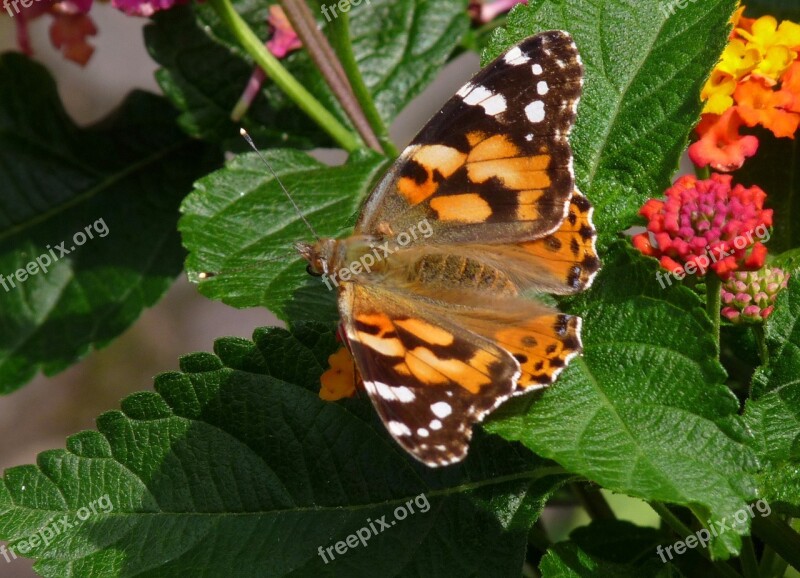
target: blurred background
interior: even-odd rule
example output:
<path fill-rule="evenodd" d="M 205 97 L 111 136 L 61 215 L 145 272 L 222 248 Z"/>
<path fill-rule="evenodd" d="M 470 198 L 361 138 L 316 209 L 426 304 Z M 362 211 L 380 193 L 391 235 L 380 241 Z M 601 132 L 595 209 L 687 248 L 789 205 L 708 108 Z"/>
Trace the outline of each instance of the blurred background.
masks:
<path fill-rule="evenodd" d="M 180 355 L 196 351 L 211 351 L 216 338 L 229 335 L 249 338 L 256 327 L 281 323 L 266 310 L 238 310 L 204 298 L 182 275 L 157 306 L 145 311 L 137 323 L 105 349 L 93 352 L 68 370 L 52 378 L 41 376 L 14 393 L 0 398 L 0 471 L 12 466 L 35 463 L 37 454 L 47 449 L 65 448 L 65 437 L 85 429 L 94 429 L 94 417 L 106 411 L 118 409 L 120 399 L 133 392 L 152 388 L 153 377 L 162 372 L 177 369 Z M 114 109 L 132 88 L 161 92 L 153 77 L 156 67 L 144 48 L 142 28 L 148 21 L 126 16 L 104 3 L 95 3 L 91 14 L 99 29 L 98 35 L 91 40 L 97 49 L 85 69 L 66 60 L 52 47 L 48 38 L 49 17 L 40 18 L 30 25 L 36 59 L 46 65 L 56 79 L 65 107 L 79 125 L 93 124 Z M 448 65 L 438 79 L 399 116 L 392 128 L 392 136 L 398 145 L 405 145 L 423 124 L 479 67 L 478 55 L 464 54 Z M 549 508 L 544 518 L 545 526 L 553 538 L 564 537 L 571 528 L 589 521 L 582 513 L 576 516 L 571 508 Z M 606 495 L 619 516 L 646 525 L 657 525 L 657 515 L 642 503 L 625 497 Z M 0 577 L 35 578 L 31 561 L 20 558 L 9 564 L 0 558 Z M 14 21 L 0 15 L 0 50 L 13 50 L 16 46 Z M 314 155 L 327 162 L 341 162 L 344 156 L 337 151 L 315 151 Z"/>

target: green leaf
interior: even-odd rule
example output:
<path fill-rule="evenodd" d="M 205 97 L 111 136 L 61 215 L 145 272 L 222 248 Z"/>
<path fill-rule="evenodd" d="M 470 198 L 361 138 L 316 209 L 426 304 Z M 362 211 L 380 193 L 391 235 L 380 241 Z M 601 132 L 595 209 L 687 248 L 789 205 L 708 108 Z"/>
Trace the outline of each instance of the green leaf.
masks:
<path fill-rule="evenodd" d="M 585 476 L 608 489 L 651 501 L 668 502 L 692 507 L 702 520 L 728 518 L 755 496 L 755 483 L 750 472 L 755 469 L 755 457 L 743 442 L 747 434 L 737 414 L 738 401 L 723 384 L 725 374 L 717 361 L 711 327 L 700 299 L 687 288 L 676 285 L 662 289 L 656 281 L 657 265 L 618 243 L 604 259 L 604 267 L 590 293 L 575 300 L 569 310 L 583 317 L 584 356 L 573 361 L 555 385 L 534 402 L 523 398 L 499 411 L 485 429 L 511 440 L 518 440 L 540 455 L 554 460 L 571 472 Z M 724 535 L 715 552 L 720 558 L 736 551 L 741 539 L 732 532 Z"/>
<path fill-rule="evenodd" d="M 0 57 L 0 191 L 0 273 L 3 277 L 0 301 L 0 393 L 12 392 L 41 370 L 49 376 L 63 370 L 93 347 L 102 347 L 129 327 L 144 309 L 158 301 L 180 271 L 184 254 L 176 230 L 179 202 L 188 191 L 193 180 L 216 165 L 219 156 L 186 138 L 175 125 L 173 110 L 162 98 L 134 92 L 112 117 L 94 127 L 79 129 L 68 117 L 58 97 L 54 81 L 42 66 L 13 53 Z"/>
<path fill-rule="evenodd" d="M 786 138 L 779 139 L 764 130 L 758 130 L 759 147 L 758 154 L 747 160 L 741 170 L 736 172 L 736 181 L 748 186 L 757 185 L 767 193 L 766 205 L 774 210 L 774 227 L 770 238 L 766 243 L 770 253 L 777 254 L 800 246 L 800 225 L 797 218 L 800 201 L 800 177 L 797 173 L 800 168 L 800 148 L 795 140 Z"/>
<path fill-rule="evenodd" d="M 643 563 L 635 564 L 621 564 L 605 560 L 601 557 L 589 554 L 574 543 L 570 542 L 558 543 L 546 553 L 539 566 L 542 578 L 677 578 L 684 575 L 672 564 L 666 565 L 656 559 L 650 559 Z"/>
<path fill-rule="evenodd" d="M 639 208 L 647 198 L 659 197 L 669 185 L 700 112 L 700 91 L 723 49 L 729 32 L 728 20 L 736 4 L 736 0 L 708 0 L 690 3 L 669 18 L 652 3 L 617 0 L 599 0 L 595 2 L 575 2 L 538 0 L 516 10 L 508 17 L 506 29 L 498 31 L 483 58 L 484 63 L 525 37 L 542 30 L 563 29 L 573 34 L 586 68 L 584 94 L 579 107 L 577 124 L 571 137 L 578 185 L 596 207 L 595 216 L 601 244 L 605 245 L 619 233 L 633 224 Z"/>
<path fill-rule="evenodd" d="M 222 25 L 211 7 L 198 5 L 160 13 L 146 30 L 146 39 L 152 55 L 162 66 L 157 78 L 165 92 L 182 111 L 181 124 L 193 135 L 220 141 L 231 148 L 240 149 L 239 124 L 245 126 L 261 146 L 295 146 L 301 148 L 332 145 L 332 141 L 313 124 L 284 94 L 268 81 L 240 124 L 230 122 L 230 114 L 245 87 L 253 66 L 230 32 Z M 387 124 L 434 79 L 468 28 L 466 0 L 443 0 L 433 3 L 422 0 L 369 0 L 349 11 L 355 57 L 379 112 Z M 282 63 L 314 96 L 346 126 L 351 126 L 340 106 L 304 49 L 286 56 Z M 233 5 L 255 32 L 265 39 L 269 36 L 265 24 L 269 4 L 239 0 Z M 321 24 L 325 24 L 324 14 L 320 10 L 316 15 Z"/>
<path fill-rule="evenodd" d="M 796 274 L 800 273 L 800 247 L 782 253 L 768 260 L 767 266 L 772 267 L 778 267 L 791 274 Z"/>
<path fill-rule="evenodd" d="M 753 380 L 753 398 L 748 400 L 744 415 L 746 422 L 755 434 L 753 446 L 762 462 L 761 484 L 764 497 L 772 506 L 795 516 L 800 515 L 800 428 L 800 280 L 796 274 L 790 280 L 789 286 L 778 298 L 775 309 L 765 324 L 765 332 L 769 355 L 769 363 L 757 370 Z"/>
<path fill-rule="evenodd" d="M 191 576 L 347 577 L 402 576 L 450 577 L 519 575 L 525 553 L 527 533 L 549 495 L 569 478 L 562 470 L 497 437 L 477 435 L 474 456 L 458 467 L 432 470 L 414 462 L 393 443 L 364 399 L 335 404 L 322 401 L 308 386 L 319 378 L 324 360 L 334 345 L 333 335 L 318 326 L 305 326 L 292 336 L 282 329 L 257 330 L 254 343 L 239 338 L 218 340 L 215 354 L 193 354 L 181 359 L 181 371 L 158 376 L 154 391 L 135 394 L 123 401 L 122 410 L 103 414 L 97 421 L 99 432 L 87 431 L 68 438 L 66 449 L 41 453 L 36 465 L 7 469 L 0 488 L 0 535 L 17 554 L 25 540 L 49 527 L 52 520 L 84 521 L 30 550 L 41 576 L 133 576 L 161 578 Z M 370 523 L 380 532 L 338 554 L 335 545 L 362 529 L 371 530 Z"/>
<path fill-rule="evenodd" d="M 310 278 L 301 262 L 293 243 L 311 239 L 311 233 L 294 210 L 278 184 L 255 154 L 238 156 L 224 168 L 201 179 L 182 206 L 183 216 L 179 225 L 185 245 L 190 252 L 185 267 L 195 279 L 200 273 L 209 272 L 216 274 L 200 284 L 200 291 L 205 295 L 236 307 L 266 306 L 283 320 L 288 318 L 287 310 L 296 311 L 303 319 L 332 320 L 336 318 L 334 303 L 335 291 L 327 289 L 321 278 Z M 285 150 L 269 150 L 264 155 L 318 234 L 324 237 L 338 237 L 350 230 L 361 200 L 384 166 L 385 158 L 375 154 L 359 155 L 343 166 L 330 167 L 299 151 Z"/>

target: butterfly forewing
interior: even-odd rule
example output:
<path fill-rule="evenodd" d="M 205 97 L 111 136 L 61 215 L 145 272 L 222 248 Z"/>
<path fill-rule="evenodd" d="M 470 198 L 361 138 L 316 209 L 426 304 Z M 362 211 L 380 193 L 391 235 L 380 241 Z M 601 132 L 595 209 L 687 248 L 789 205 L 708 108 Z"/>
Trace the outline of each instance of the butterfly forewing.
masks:
<path fill-rule="evenodd" d="M 567 32 L 552 31 L 527 39 L 492 62 L 463 87 L 422 130 L 407 148 L 367 201 L 355 231 L 369 233 L 381 230 L 403 231 L 424 217 L 437 222 L 437 236 L 430 242 L 451 243 L 489 239 L 497 243 L 532 240 L 554 231 L 564 218 L 568 200 L 574 188 L 572 157 L 568 137 L 575 119 L 582 83 L 582 67 L 576 46 Z"/>

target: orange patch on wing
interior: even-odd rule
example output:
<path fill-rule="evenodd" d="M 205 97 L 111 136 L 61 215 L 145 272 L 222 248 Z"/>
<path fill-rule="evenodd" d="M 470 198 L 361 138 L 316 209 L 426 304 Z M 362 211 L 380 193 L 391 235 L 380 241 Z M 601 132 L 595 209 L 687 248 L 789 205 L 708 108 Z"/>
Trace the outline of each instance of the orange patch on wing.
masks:
<path fill-rule="evenodd" d="M 454 173 L 465 162 L 467 155 L 454 148 L 442 145 L 424 145 L 414 152 L 411 158 L 423 166 L 430 176 L 434 169 L 438 170 L 444 177 L 448 177 Z"/>
<path fill-rule="evenodd" d="M 473 148 L 466 159 L 468 163 L 480 162 L 492 160 L 513 158 L 518 156 L 520 151 L 505 135 L 497 135 L 482 141 Z"/>
<path fill-rule="evenodd" d="M 519 361 L 522 373 L 517 385 L 523 388 L 536 385 L 545 385 L 551 383 L 559 371 L 565 367 L 571 357 L 580 352 L 580 344 L 578 332 L 578 318 L 572 318 L 567 321 L 561 321 L 567 317 L 560 314 L 539 316 L 526 322 L 522 325 L 498 330 L 495 335 L 497 342 L 511 353 Z"/>
<path fill-rule="evenodd" d="M 398 180 L 398 189 L 400 193 L 411 206 L 416 205 L 424 201 L 435 193 L 439 186 L 429 177 L 424 183 L 420 184 L 410 177 L 403 177 Z"/>
<path fill-rule="evenodd" d="M 596 234 L 590 218 L 590 205 L 580 193 L 574 193 L 570 203 L 567 216 L 556 231 L 551 234 L 533 241 L 518 244 L 519 248 L 531 255 L 538 257 L 537 266 L 547 270 L 567 284 L 577 276 L 581 285 L 586 285 L 591 277 L 599 267 L 599 262 L 594 244 Z"/>
<path fill-rule="evenodd" d="M 396 320 L 394 324 L 422 340 L 433 345 L 446 346 L 451 345 L 454 340 L 453 334 L 441 328 L 428 323 L 422 320 L 410 318 L 403 320 Z"/>
<path fill-rule="evenodd" d="M 416 149 L 410 156 L 410 160 L 418 164 L 426 172 L 426 180 L 421 183 L 410 177 L 401 177 L 398 182 L 398 189 L 400 193 L 411 206 L 421 203 L 437 192 L 438 185 L 434 177 L 434 171 L 438 172 L 443 178 L 448 178 L 465 163 L 467 155 L 454 148 L 442 145 L 424 145 Z"/>
<path fill-rule="evenodd" d="M 491 160 L 467 164 L 468 178 L 475 183 L 483 183 L 493 177 L 497 178 L 506 186 L 514 190 L 544 189 L 550 186 L 551 181 L 546 171 L 551 159 L 550 155 L 536 155 L 536 156 Z"/>
<path fill-rule="evenodd" d="M 479 131 L 474 131 L 466 134 L 468 142 L 471 147 L 475 147 L 479 143 L 486 139 L 486 134 Z"/>
<path fill-rule="evenodd" d="M 377 328 L 377 332 L 370 332 L 358 330 L 355 331 L 355 338 L 364 345 L 383 355 L 394 357 L 401 357 L 405 354 L 406 350 L 401 341 L 395 336 L 388 336 L 396 331 L 395 330 L 391 320 L 387 315 L 377 313 L 358 316 L 356 319 L 359 323 L 368 325 Z"/>
<path fill-rule="evenodd" d="M 452 195 L 435 198 L 431 200 L 430 205 L 433 210 L 437 212 L 438 218 L 443 221 L 454 221 L 466 223 L 481 223 L 486 221 L 492 214 L 492 210 L 487 201 L 477 194 L 473 193 Z"/>
<path fill-rule="evenodd" d="M 454 382 L 474 394 L 478 393 L 481 387 L 491 384 L 492 380 L 488 369 L 492 362 L 496 360 L 495 356 L 488 352 L 479 352 L 466 362 L 458 359 L 442 359 L 438 357 L 429 349 L 422 347 L 417 347 L 406 355 L 405 361 L 408 368 L 415 377 L 424 383 L 434 385 L 443 385 L 447 383 Z"/>
<path fill-rule="evenodd" d="M 517 218 L 522 221 L 533 221 L 538 219 L 540 215 L 537 205 L 542 196 L 545 191 L 539 190 L 523 190 L 518 193 L 517 198 L 518 205 L 517 210 Z"/>

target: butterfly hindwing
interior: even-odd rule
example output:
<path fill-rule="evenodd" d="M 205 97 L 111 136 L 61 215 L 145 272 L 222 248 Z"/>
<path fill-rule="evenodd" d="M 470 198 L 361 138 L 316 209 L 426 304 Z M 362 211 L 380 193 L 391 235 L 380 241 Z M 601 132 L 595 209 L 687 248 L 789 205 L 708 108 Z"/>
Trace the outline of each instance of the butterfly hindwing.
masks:
<path fill-rule="evenodd" d="M 466 455 L 474 424 L 481 421 L 485 415 L 515 393 L 516 383 L 520 375 L 520 366 L 511 354 L 484 337 L 464 330 L 458 325 L 440 316 L 440 311 L 426 308 L 399 295 L 377 288 L 352 284 L 345 287 L 340 295 L 346 336 L 368 394 L 380 417 L 395 440 L 415 458 L 431 466 L 440 466 L 460 461 Z"/>
<path fill-rule="evenodd" d="M 356 228 L 357 232 L 372 233 L 379 229 L 401 231 L 425 217 L 436 223 L 437 233 L 434 243 L 449 243 L 491 239 L 498 243 L 531 240 L 545 235 L 556 229 L 565 216 L 567 202 L 574 188 L 572 157 L 568 137 L 574 122 L 582 85 L 582 66 L 575 44 L 566 32 L 552 31 L 529 38 L 492 62 L 463 87 L 422 130 L 406 149 L 369 198 Z"/>

